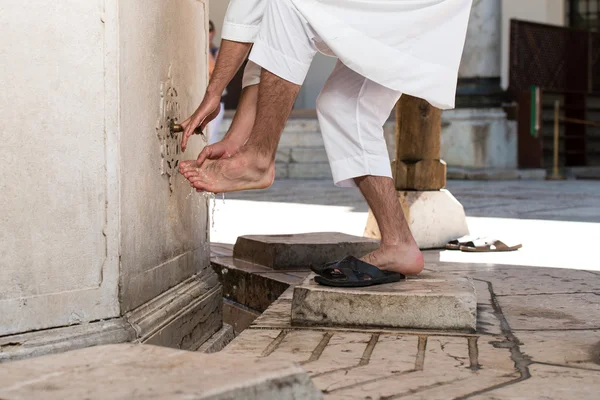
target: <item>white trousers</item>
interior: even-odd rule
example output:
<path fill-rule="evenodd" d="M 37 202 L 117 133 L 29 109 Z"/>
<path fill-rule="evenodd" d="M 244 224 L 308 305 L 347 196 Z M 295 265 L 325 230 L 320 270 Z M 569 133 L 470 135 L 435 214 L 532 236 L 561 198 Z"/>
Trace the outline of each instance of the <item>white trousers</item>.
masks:
<path fill-rule="evenodd" d="M 225 105 L 221 101 L 220 105 L 220 109 L 219 113 L 216 118 L 209 122 L 208 127 L 208 132 L 209 140 L 208 144 L 211 145 L 222 140 L 224 135 L 221 134 L 220 129 L 224 117 L 225 109 Z"/>
<path fill-rule="evenodd" d="M 386 144 L 383 133 L 383 126 L 401 95 L 400 92 L 387 88 L 356 73 L 338 60 L 335 68 L 325 84 L 317 100 L 317 114 L 335 184 L 342 187 L 354 186 L 353 178 L 370 175 L 392 177 L 391 167 Z M 243 82 L 244 87 L 259 83 L 261 67 L 282 78 L 298 85 L 303 83 L 313 58 L 317 51 L 332 55 L 308 23 L 289 0 L 270 1 L 261 25 L 260 32 L 251 52 L 249 62 L 245 70 Z"/>

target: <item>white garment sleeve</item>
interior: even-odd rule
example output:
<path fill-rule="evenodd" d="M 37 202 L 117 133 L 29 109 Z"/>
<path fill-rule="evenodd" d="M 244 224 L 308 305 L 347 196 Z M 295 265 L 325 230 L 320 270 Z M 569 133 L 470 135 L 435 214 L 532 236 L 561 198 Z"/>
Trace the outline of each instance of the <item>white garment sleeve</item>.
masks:
<path fill-rule="evenodd" d="M 258 33 L 266 7 L 268 0 L 231 0 L 226 13 L 224 24 L 222 30 L 222 38 L 227 40 L 248 43 L 252 43 Z"/>

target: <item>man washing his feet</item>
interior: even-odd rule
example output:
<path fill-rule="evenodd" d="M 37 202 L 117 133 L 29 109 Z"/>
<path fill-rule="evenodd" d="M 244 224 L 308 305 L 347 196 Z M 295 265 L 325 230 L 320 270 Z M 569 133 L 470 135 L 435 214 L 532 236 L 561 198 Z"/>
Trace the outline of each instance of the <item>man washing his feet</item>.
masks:
<path fill-rule="evenodd" d="M 230 129 L 222 141 L 206 147 L 197 159 L 180 163 L 180 171 L 197 190 L 217 193 L 268 188 L 274 180 L 275 156 L 281 133 L 316 51 L 337 58 L 337 65 L 325 84 L 317 101 L 317 113 L 335 184 L 344 187 L 357 186 L 373 212 L 381 232 L 381 247 L 360 260 L 350 257 L 314 271 L 320 274 L 320 283 L 341 286 L 360 286 L 397 281 L 404 275 L 417 275 L 423 270 L 423 257 L 412 236 L 398 201 L 382 127 L 402 93 L 418 97 L 441 109 L 453 108 L 460 60 L 462 54 L 472 0 L 231 0 L 223 26 L 221 50 L 204 99 L 193 115 L 184 122 L 183 151 L 197 126 L 203 127 L 218 115 L 220 95 L 249 54 L 239 106 Z"/>

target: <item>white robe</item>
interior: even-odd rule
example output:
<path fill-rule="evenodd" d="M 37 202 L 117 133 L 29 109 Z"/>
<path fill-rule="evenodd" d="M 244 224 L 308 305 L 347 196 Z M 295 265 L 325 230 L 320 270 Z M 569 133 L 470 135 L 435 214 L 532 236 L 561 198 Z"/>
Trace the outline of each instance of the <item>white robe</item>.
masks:
<path fill-rule="evenodd" d="M 454 108 L 458 71 L 463 49 L 472 0 L 231 0 L 226 16 L 222 33 L 222 39 L 243 42 L 253 42 L 260 29 L 261 21 L 268 1 L 291 1 L 323 41 L 322 52 L 338 57 L 346 66 L 367 78 L 391 89 L 425 99 L 434 106 L 443 109 Z"/>

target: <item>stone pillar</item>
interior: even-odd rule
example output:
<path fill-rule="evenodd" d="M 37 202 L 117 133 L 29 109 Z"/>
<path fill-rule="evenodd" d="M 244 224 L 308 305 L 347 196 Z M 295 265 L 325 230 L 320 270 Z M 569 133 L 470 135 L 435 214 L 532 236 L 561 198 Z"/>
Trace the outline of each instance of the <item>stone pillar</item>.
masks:
<path fill-rule="evenodd" d="M 417 244 L 423 249 L 438 248 L 444 247 L 448 241 L 469 234 L 463 207 L 448 191 L 443 189 L 446 183 L 446 164 L 440 157 L 441 127 L 441 111 L 423 100 L 412 96 L 403 95 L 396 106 L 396 160 L 392 162 L 395 184 L 398 191 L 398 198 Z M 380 239 L 381 235 L 372 211 L 370 211 L 364 236 Z"/>
<path fill-rule="evenodd" d="M 456 109 L 443 112 L 444 127 L 441 152 L 454 176 L 464 176 L 471 172 L 497 173 L 518 176 L 517 166 L 517 136 L 516 121 L 509 121 L 504 106 L 511 100 L 501 87 L 502 59 L 508 57 L 508 49 L 502 49 L 502 36 L 509 34 L 502 31 L 502 4 L 504 0 L 474 0 L 470 15 L 465 44 L 460 65 L 456 99 Z"/>
<path fill-rule="evenodd" d="M 5 121 L 1 144 L 9 161 L 2 163 L 0 180 L 2 216 L 0 239 L 0 361 L 105 343 L 137 341 L 193 350 L 222 326 L 220 287 L 209 264 L 208 217 L 207 199 L 194 193 L 176 173 L 178 162 L 184 158 L 179 149 L 180 136 L 170 133 L 168 122 L 188 116 L 201 100 L 207 81 L 207 1 L 187 0 L 123 0 L 48 2 L 41 0 L 11 2 L 2 9 L 3 34 L 0 40 L 0 52 L 8 61 L 0 67 L 5 83 L 0 101 L 0 114 Z M 204 143 L 196 136 L 186 158 L 196 157 Z"/>
<path fill-rule="evenodd" d="M 458 74 L 459 78 L 457 92 L 457 107 L 461 108 L 468 107 L 495 107 L 501 105 L 503 98 L 503 92 L 500 86 L 501 66 L 501 0 L 474 0 L 471 11 L 464 49 Z"/>

